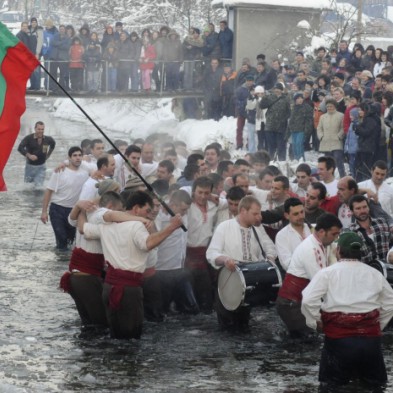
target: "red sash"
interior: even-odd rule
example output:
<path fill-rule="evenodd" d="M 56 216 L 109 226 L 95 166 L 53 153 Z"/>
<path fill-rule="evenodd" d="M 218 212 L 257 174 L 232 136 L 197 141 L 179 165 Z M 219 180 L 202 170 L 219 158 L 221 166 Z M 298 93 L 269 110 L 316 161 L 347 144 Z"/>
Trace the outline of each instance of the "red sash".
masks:
<path fill-rule="evenodd" d="M 208 264 L 206 259 L 206 255 L 207 247 L 201 246 L 199 247 L 187 247 L 186 254 L 185 262 L 185 266 L 191 269 L 205 270 L 208 268 Z"/>
<path fill-rule="evenodd" d="M 321 317 L 323 325 L 323 331 L 327 337 L 334 339 L 357 336 L 381 336 L 381 333 L 379 319 L 379 310 L 374 310 L 367 313 L 355 313 L 329 312 L 331 313 L 321 311 Z"/>
<path fill-rule="evenodd" d="M 301 303 L 302 299 L 302 293 L 303 289 L 307 286 L 310 280 L 303 278 L 298 277 L 293 275 L 289 273 L 286 273 L 282 286 L 279 291 L 277 295 L 283 298 Z"/>
<path fill-rule="evenodd" d="M 138 273 L 114 268 L 108 262 L 108 267 L 105 278 L 105 283 L 112 285 L 110 292 L 109 301 L 109 308 L 116 310 L 120 308 L 120 303 L 122 299 L 124 291 L 124 286 L 140 287 L 142 284 L 143 277 L 142 273 Z"/>
<path fill-rule="evenodd" d="M 83 273 L 94 275 L 98 277 L 102 277 L 102 272 L 104 268 L 104 262 L 105 262 L 103 254 L 90 253 L 80 248 L 75 247 L 72 252 L 72 253 L 69 265 L 69 272 L 65 272 L 61 278 L 59 286 L 64 292 L 69 293 L 71 288 L 70 279 L 72 270 L 77 270 Z"/>

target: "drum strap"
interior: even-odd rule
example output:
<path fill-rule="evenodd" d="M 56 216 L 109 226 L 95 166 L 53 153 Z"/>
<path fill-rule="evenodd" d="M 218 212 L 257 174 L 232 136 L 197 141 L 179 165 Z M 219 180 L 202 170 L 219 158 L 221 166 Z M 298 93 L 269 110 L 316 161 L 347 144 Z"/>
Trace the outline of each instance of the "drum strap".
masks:
<path fill-rule="evenodd" d="M 262 254 L 263 257 L 266 261 L 267 257 L 266 259 L 266 254 L 262 246 L 258 235 L 256 230 L 254 226 L 252 226 L 252 229 L 256 239 L 260 247 Z"/>

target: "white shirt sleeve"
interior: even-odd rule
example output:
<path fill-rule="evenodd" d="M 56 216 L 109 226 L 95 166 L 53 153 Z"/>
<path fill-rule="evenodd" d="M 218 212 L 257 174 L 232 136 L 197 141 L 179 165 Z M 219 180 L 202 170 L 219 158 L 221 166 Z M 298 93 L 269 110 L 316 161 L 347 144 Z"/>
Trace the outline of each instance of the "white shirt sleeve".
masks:
<path fill-rule="evenodd" d="M 317 321 L 320 321 L 320 317 L 321 299 L 327 292 L 328 286 L 328 282 L 327 277 L 324 270 L 320 270 L 314 277 L 303 291 L 302 294 L 302 300 L 301 309 L 302 313 L 305 317 L 307 326 L 315 330 L 317 326 Z"/>
<path fill-rule="evenodd" d="M 101 235 L 100 229 L 98 225 L 87 223 L 85 223 L 83 227 L 84 235 L 86 239 L 92 239 L 90 240 L 96 239 L 100 239 Z"/>
<path fill-rule="evenodd" d="M 143 251 L 147 251 L 147 245 L 146 243 L 149 236 L 149 234 L 147 230 L 144 225 L 140 222 L 135 222 L 135 225 L 140 227 L 135 233 L 132 239 L 139 249 Z"/>
<path fill-rule="evenodd" d="M 286 236 L 287 235 L 287 231 L 280 230 L 277 234 L 275 240 L 275 244 L 279 260 L 282 267 L 286 272 L 288 268 L 291 261 L 292 254 L 291 250 L 290 245 Z"/>
<path fill-rule="evenodd" d="M 218 269 L 222 266 L 217 266 L 215 263 L 216 258 L 224 255 L 223 252 L 225 245 L 225 231 L 226 225 L 223 225 L 220 224 L 214 233 L 209 246 L 206 253 L 206 257 L 208 261 L 215 269 Z M 221 223 L 225 224 L 225 222 Z"/>

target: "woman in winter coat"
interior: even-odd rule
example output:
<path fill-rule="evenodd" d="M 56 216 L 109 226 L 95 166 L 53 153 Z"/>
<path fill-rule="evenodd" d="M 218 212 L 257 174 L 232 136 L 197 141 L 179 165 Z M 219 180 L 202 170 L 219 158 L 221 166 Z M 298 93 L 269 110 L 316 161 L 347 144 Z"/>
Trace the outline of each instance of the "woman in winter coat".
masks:
<path fill-rule="evenodd" d="M 154 45 L 148 40 L 144 40 L 141 52 L 140 65 L 143 89 L 148 93 L 151 89 L 151 75 L 155 65 L 154 61 L 156 58 L 156 51 Z"/>
<path fill-rule="evenodd" d="M 375 109 L 370 103 L 361 103 L 359 107 L 359 123 L 353 126 L 355 133 L 358 137 L 358 147 L 357 158 L 356 181 L 359 182 L 369 179 L 371 175 L 371 168 L 373 163 L 374 153 L 377 147 L 381 132 L 381 124 L 379 118 L 375 116 Z"/>

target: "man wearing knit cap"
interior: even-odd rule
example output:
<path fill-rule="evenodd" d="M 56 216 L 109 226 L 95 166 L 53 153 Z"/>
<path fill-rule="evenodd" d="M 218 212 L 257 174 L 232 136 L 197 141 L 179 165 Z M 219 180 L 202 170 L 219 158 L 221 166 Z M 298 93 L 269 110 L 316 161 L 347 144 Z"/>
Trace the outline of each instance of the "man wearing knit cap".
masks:
<path fill-rule="evenodd" d="M 364 241 L 354 232 L 344 232 L 338 237 L 337 252 L 338 263 L 321 270 L 316 274 L 307 287 L 303 290 L 302 311 L 309 327 L 323 331 L 325 335 L 324 346 L 322 350 L 319 377 L 321 384 L 321 391 L 336 391 L 337 386 L 344 385 L 354 379 L 359 379 L 373 389 L 381 388 L 387 381 L 387 376 L 381 346 L 381 339 L 382 331 L 393 315 L 393 290 L 383 275 L 373 268 L 360 262 L 361 250 Z"/>

